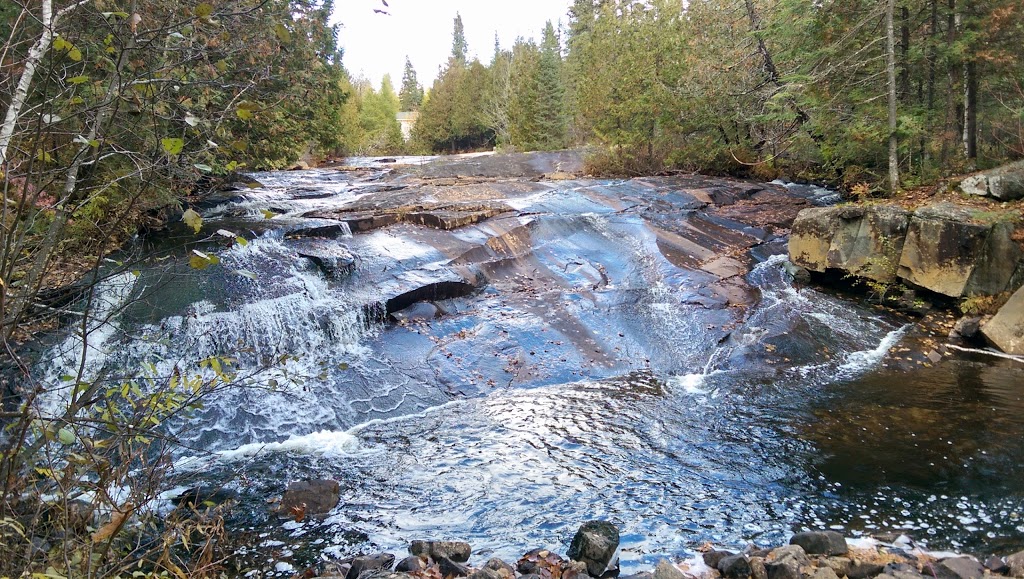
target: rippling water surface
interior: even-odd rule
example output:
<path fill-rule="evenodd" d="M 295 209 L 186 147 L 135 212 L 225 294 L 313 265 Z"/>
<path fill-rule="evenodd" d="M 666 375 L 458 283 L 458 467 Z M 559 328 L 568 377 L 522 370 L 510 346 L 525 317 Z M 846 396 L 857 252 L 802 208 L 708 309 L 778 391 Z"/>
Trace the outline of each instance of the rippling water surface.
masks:
<path fill-rule="evenodd" d="M 580 522 L 594 518 L 612 519 L 623 531 L 623 567 L 651 566 L 661 554 L 681 555 L 705 541 L 734 546 L 779 542 L 796 529 L 830 527 L 849 534 L 903 531 L 934 547 L 990 552 L 1024 547 L 1024 479 L 1016 473 L 1024 452 L 1024 370 L 1014 362 L 964 356 L 914 370 L 882 368 L 881 361 L 909 330 L 905 321 L 847 300 L 793 285 L 770 246 L 748 278 L 761 299 L 743 316 L 698 304 L 688 292 L 696 275 L 665 262 L 640 218 L 604 210 L 555 186 L 520 203 L 554 213 L 531 224 L 533 270 L 514 269 L 474 296 L 447 301 L 448 316 L 420 326 L 382 323 L 373 306 L 389 285 L 436 273 L 449 258 L 405 229 L 383 230 L 342 240 L 360 258 L 356 272 L 344 280 L 331 279 L 302 259 L 285 233 L 309 222 L 299 216 L 312 208 L 343 206 L 359 196 L 364 185 L 317 171 L 259 176 L 267 187 L 208 212 L 212 222 L 253 231 L 250 244 L 222 251 L 223 268 L 200 274 L 165 266 L 111 282 L 104 295 L 112 312 L 127 294 L 147 298 L 92 334 L 93 365 L 131 368 L 143 359 L 163 368 L 234 349 L 244 370 L 292 352 L 298 355 L 258 375 L 266 389 L 228 391 L 176 431 L 193 447 L 217 451 L 212 455 L 183 450 L 180 483 L 224 484 L 242 493 L 242 523 L 290 542 L 314 541 L 313 556 L 385 549 L 401 551 L 412 538 L 456 538 L 470 541 L 478 552 L 514 559 L 532 547 L 563 551 Z M 265 500 L 291 480 L 322 477 L 342 481 L 342 504 L 323 522 L 284 525 L 266 514 Z M 54 378 L 77 359 L 70 340 L 48 371 Z M 270 225 L 256 217 L 265 206 L 284 214 Z M 548 284 L 520 279 L 522 275 L 553 276 Z M 608 286 L 594 285 L 598 262 Z M 380 274 L 398 266 L 404 273 L 385 280 Z M 630 184 L 598 182 L 603 191 Z M 257 280 L 230 273 L 252 270 Z"/>

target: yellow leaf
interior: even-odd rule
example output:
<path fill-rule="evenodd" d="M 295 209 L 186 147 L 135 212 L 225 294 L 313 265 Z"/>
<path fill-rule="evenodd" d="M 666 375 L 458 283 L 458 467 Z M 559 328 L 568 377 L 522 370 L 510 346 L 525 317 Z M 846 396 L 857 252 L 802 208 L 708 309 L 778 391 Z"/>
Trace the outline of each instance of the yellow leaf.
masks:
<path fill-rule="evenodd" d="M 72 61 L 79 62 L 82 60 L 83 56 L 80 50 L 76 47 L 69 49 L 68 56 Z"/>
<path fill-rule="evenodd" d="M 195 233 L 199 233 L 203 223 L 202 217 L 196 212 L 190 208 L 183 213 L 182 220 L 186 225 L 192 228 Z"/>

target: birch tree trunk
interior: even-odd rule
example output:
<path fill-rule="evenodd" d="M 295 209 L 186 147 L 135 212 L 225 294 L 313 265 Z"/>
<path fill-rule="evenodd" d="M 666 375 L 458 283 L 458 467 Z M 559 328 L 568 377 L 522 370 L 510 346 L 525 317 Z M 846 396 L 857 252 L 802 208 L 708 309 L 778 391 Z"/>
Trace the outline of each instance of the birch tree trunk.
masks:
<path fill-rule="evenodd" d="M 42 30 L 39 38 L 31 48 L 25 61 L 22 73 L 8 106 L 3 124 L 0 128 L 0 169 L 7 173 L 8 151 L 32 83 L 36 68 L 52 44 L 54 37 L 54 24 L 52 0 L 41 0 L 41 11 L 40 22 Z M 5 204 L 6 202 L 6 188 L 5 190 Z"/>

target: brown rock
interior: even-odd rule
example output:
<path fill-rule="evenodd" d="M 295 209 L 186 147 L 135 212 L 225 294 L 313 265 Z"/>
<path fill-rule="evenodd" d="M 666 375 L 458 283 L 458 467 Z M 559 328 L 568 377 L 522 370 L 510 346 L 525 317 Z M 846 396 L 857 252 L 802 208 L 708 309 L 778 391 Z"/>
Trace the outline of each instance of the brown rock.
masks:
<path fill-rule="evenodd" d="M 338 482 L 333 480 L 310 480 L 306 481 L 297 481 L 289 484 L 276 511 L 279 517 L 300 519 L 304 517 L 326 515 L 340 502 L 340 486 Z"/>

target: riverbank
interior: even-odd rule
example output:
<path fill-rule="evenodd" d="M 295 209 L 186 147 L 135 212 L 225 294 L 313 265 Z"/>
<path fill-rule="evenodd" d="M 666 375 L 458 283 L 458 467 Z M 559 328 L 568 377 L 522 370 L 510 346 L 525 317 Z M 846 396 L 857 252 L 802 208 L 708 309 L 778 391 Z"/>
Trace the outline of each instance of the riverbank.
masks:
<path fill-rule="evenodd" d="M 456 541 L 415 541 L 409 546 L 407 558 L 388 552 L 320 562 L 292 575 L 296 578 L 365 579 L 451 579 L 461 577 L 473 579 L 586 579 L 590 577 L 632 579 L 867 579 L 979 579 L 998 576 L 1024 577 L 1024 551 L 1006 556 L 991 555 L 981 559 L 956 553 L 928 551 L 916 545 L 913 539 L 904 535 L 889 537 L 885 540 L 869 537 L 848 540 L 835 531 L 807 531 L 794 534 L 787 545 L 770 548 L 749 547 L 742 551 L 720 549 L 709 543 L 702 545 L 693 556 L 681 559 L 663 558 L 654 568 L 625 575 L 620 573 L 617 555 L 619 532 L 613 524 L 602 521 L 591 521 L 580 527 L 569 545 L 565 556 L 542 548 L 529 551 L 512 564 L 494 557 L 482 562 L 486 554 L 476 554 L 468 543 Z M 276 567 L 278 572 L 288 572 L 286 563 Z"/>

